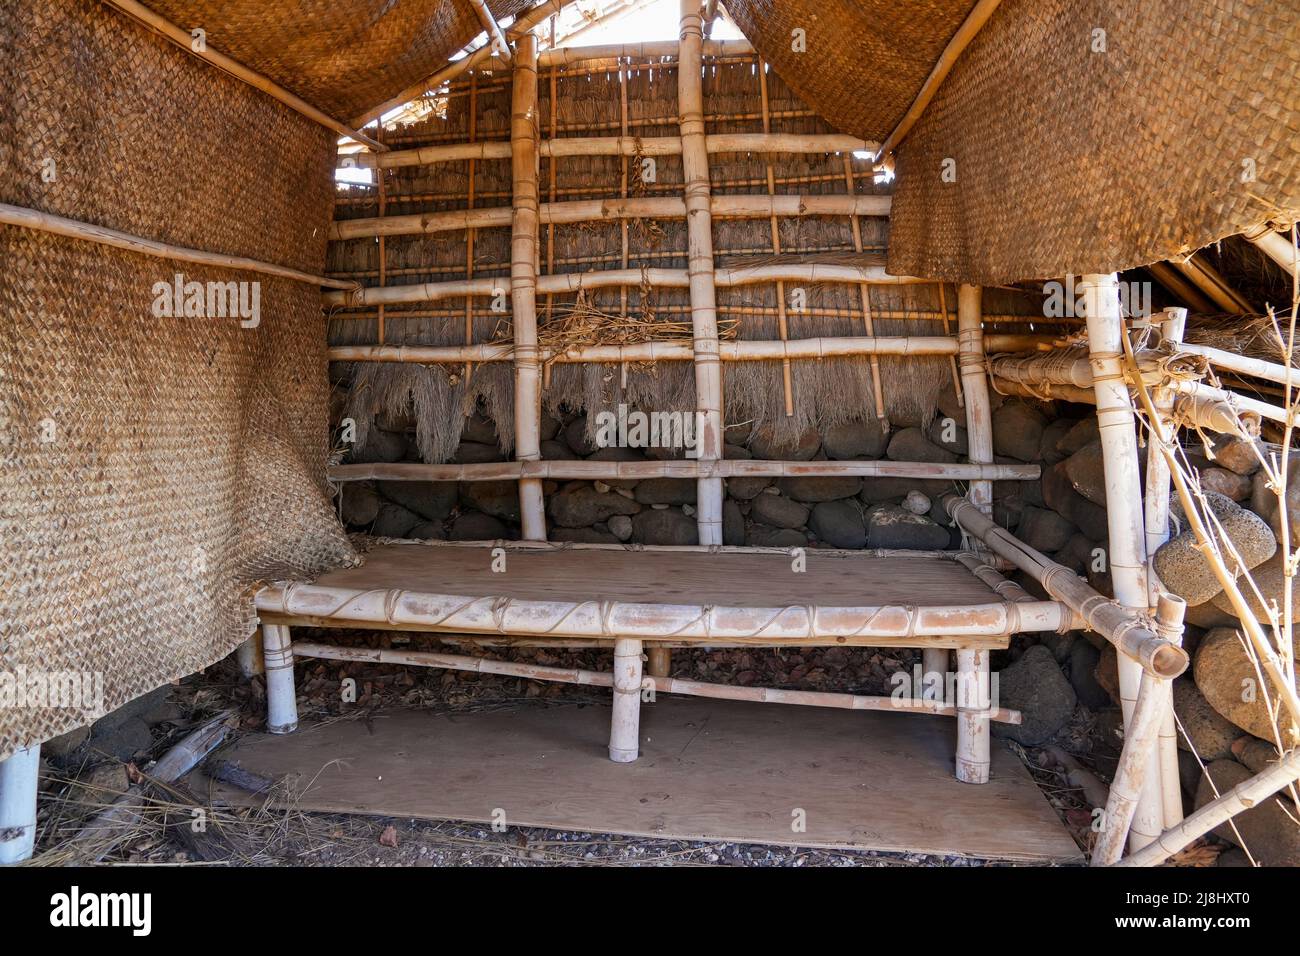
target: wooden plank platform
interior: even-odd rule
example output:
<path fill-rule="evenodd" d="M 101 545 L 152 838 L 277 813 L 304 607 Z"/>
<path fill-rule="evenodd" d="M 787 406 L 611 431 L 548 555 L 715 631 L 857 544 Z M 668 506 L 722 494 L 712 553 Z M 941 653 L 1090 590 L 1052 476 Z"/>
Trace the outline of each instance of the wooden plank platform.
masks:
<path fill-rule="evenodd" d="M 998 595 L 959 563 L 937 555 L 902 553 L 882 557 L 870 552 L 821 554 L 810 548 L 806 553 L 806 571 L 795 572 L 790 555 L 770 552 L 711 554 L 706 551 L 599 550 L 518 550 L 507 553 L 505 572 L 494 571 L 493 547 L 487 543 L 481 547 L 386 545 L 366 553 L 364 565 L 330 572 L 315 580 L 315 585 L 348 589 L 378 589 L 543 601 L 609 601 L 749 607 L 801 605 L 840 606 L 933 605 L 982 605 L 1002 603 Z"/>
<path fill-rule="evenodd" d="M 248 737 L 223 755 L 258 773 L 310 786 L 298 797 L 300 809 L 490 823 L 497 808 L 504 810 L 508 824 L 664 838 L 920 852 L 1042 863 L 1079 863 L 1083 856 L 1017 758 L 995 743 L 991 783 L 974 787 L 954 779 L 951 721 L 927 716 L 772 707 L 738 702 L 662 698 L 642 707 L 641 759 L 629 765 L 607 760 L 609 709 L 602 706 L 525 707 L 506 713 L 439 716 L 407 710 L 375 715 L 371 722 L 346 721 L 304 728 L 286 737 Z M 196 775 L 190 785 L 233 803 L 261 803 L 259 798 Z M 807 832 L 791 832 L 792 812 L 806 811 Z"/>

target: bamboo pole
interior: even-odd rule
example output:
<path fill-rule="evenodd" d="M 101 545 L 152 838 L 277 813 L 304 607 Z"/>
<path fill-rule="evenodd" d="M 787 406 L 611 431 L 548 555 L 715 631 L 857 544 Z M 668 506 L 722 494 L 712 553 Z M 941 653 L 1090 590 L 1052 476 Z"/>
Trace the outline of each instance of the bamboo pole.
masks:
<path fill-rule="evenodd" d="M 946 688 L 950 659 L 950 652 L 947 648 L 928 647 L 922 649 L 922 687 L 913 694 L 915 698 L 923 695 L 927 689 Z"/>
<path fill-rule="evenodd" d="M 1171 259 L 1171 264 L 1204 295 L 1224 312 L 1242 314 L 1254 312 L 1252 305 L 1236 292 L 1219 273 L 1202 258 L 1193 253 L 1185 259 Z"/>
<path fill-rule="evenodd" d="M 850 153 L 872 148 L 873 144 L 855 137 L 838 134 L 765 134 L 709 134 L 705 139 L 707 152 L 795 154 Z M 660 156 L 681 155 L 681 137 L 632 137 L 623 132 L 620 136 L 555 138 L 554 134 L 537 145 L 541 157 L 635 156 Z M 491 141 L 480 143 L 460 143 L 425 146 L 377 154 L 369 153 L 355 154 L 348 168 L 391 168 L 425 166 L 468 159 L 501 160 L 510 158 L 509 142 Z"/>
<path fill-rule="evenodd" d="M 1300 252 L 1291 234 L 1277 232 L 1267 223 L 1254 230 L 1243 234 L 1244 238 L 1253 243 L 1285 270 L 1289 276 L 1296 273 Z"/>
<path fill-rule="evenodd" d="M 1248 413 L 1286 425 L 1300 422 L 1300 413 L 1293 409 L 1289 413 L 1284 409 L 1266 402 L 1250 398 L 1239 393 L 1215 388 L 1204 383 L 1191 381 L 1174 381 L 1170 386 L 1174 391 L 1205 403 L 1225 405 L 1235 408 L 1240 413 Z"/>
<path fill-rule="evenodd" d="M 1212 365 L 1238 373 L 1285 385 L 1288 383 L 1288 368 L 1281 364 L 1225 351 L 1212 347 L 1194 343 L 1179 343 L 1180 350 L 1208 358 Z M 1293 383 L 1300 378 L 1300 371 L 1293 367 L 1290 371 Z"/>
<path fill-rule="evenodd" d="M 687 221 L 689 291 L 692 317 L 696 407 L 702 418 L 702 435 L 697 436 L 698 459 L 705 462 L 722 459 L 722 389 L 716 307 L 715 270 L 712 241 L 712 211 L 708 154 L 706 148 L 702 88 L 702 38 L 700 12 L 696 0 L 680 0 L 680 36 L 678 70 L 678 102 L 684 185 L 684 208 Z M 697 522 L 700 545 L 722 545 L 722 481 L 715 478 L 700 478 L 697 487 Z M 775 215 L 776 200 L 770 197 L 767 215 Z"/>
<path fill-rule="evenodd" d="M 480 597 L 409 590 L 341 587 L 314 584 L 282 583 L 265 586 L 255 597 L 257 609 L 282 617 L 328 619 L 338 626 L 344 622 L 401 625 L 413 630 L 448 633 L 585 638 L 632 637 L 651 640 L 667 638 L 707 645 L 727 641 L 762 645 L 787 640 L 821 641 L 844 646 L 987 646 L 1006 647 L 1007 634 L 1067 629 L 1075 623 L 1074 613 L 1057 601 L 997 603 L 963 606 L 811 607 L 732 607 L 692 604 L 636 603 L 605 600 L 537 600 L 500 595 Z M 273 660 L 268 656 L 268 688 L 271 683 Z M 1156 666 L 1165 666 L 1166 658 L 1161 655 Z"/>
<path fill-rule="evenodd" d="M 884 267 L 815 263 L 787 263 L 718 269 L 714 273 L 714 287 L 733 287 L 779 281 L 830 282 L 877 285 L 922 284 L 924 280 L 906 276 L 893 276 L 886 273 Z M 498 278 L 469 279 L 324 293 L 321 300 L 325 306 L 356 306 L 428 302 L 462 296 L 493 297 L 500 291 L 502 280 Z M 538 279 L 538 292 L 547 294 L 566 293 L 602 288 L 648 285 L 661 288 L 689 288 L 689 270 L 652 268 L 648 269 L 611 269 L 577 273 L 562 273 L 543 276 Z M 1017 340 L 1031 347 L 1052 341 L 1051 337 L 1035 336 Z M 1016 341 L 1000 338 L 1003 345 L 1014 345 Z"/>
<path fill-rule="evenodd" d="M 260 633 L 255 633 L 236 647 L 236 659 L 242 676 L 248 679 L 265 673 L 264 663 L 262 655 L 262 637 Z"/>
<path fill-rule="evenodd" d="M 770 107 L 765 63 L 760 59 L 758 69 L 761 108 L 763 116 L 763 131 L 765 135 L 771 133 Z M 789 339 L 784 280 L 778 280 L 776 290 L 778 317 L 778 337 L 783 341 Z M 794 405 L 791 364 L 789 358 L 782 361 L 782 372 L 785 413 L 788 418 L 794 415 Z M 770 218 L 770 235 L 773 255 L 779 256 L 781 252 L 778 221 L 773 214 Z M 774 166 L 769 162 L 766 166 L 767 189 L 769 196 L 776 196 Z M 855 227 L 858 220 L 853 216 Z"/>
<path fill-rule="evenodd" d="M 495 56 L 500 58 L 508 65 L 513 65 L 509 43 L 493 15 L 486 5 L 485 0 L 468 0 L 474 11 L 487 32 Z"/>
<path fill-rule="evenodd" d="M 629 763 L 635 761 L 639 754 L 639 727 L 642 675 L 642 641 L 634 638 L 617 638 L 614 649 L 613 700 L 609 746 L 609 760 L 620 763 Z"/>
<path fill-rule="evenodd" d="M 1168 828 L 1152 843 L 1114 864 L 1120 867 L 1146 867 L 1157 866 L 1193 842 L 1240 813 L 1257 806 L 1279 791 L 1300 778 L 1300 749 L 1292 749 L 1260 773 L 1244 781 L 1188 816 L 1178 825 Z"/>
<path fill-rule="evenodd" d="M 993 462 L 993 438 L 991 402 L 987 380 L 984 337 L 982 326 L 982 288 L 971 285 L 961 285 L 958 291 L 958 336 L 961 378 L 965 386 L 965 410 L 968 444 L 968 457 L 972 463 L 989 463 Z M 992 517 L 992 483 L 985 481 L 973 481 L 969 487 L 968 498 L 985 516 Z"/>
<path fill-rule="evenodd" d="M 990 678 L 988 651 L 959 648 L 956 652 L 957 666 L 957 738 L 955 763 L 957 780 L 965 783 L 983 784 L 988 782 L 989 776 L 991 735 L 989 726 L 990 696 Z"/>
<path fill-rule="evenodd" d="M 206 45 L 196 45 L 190 33 L 182 29 L 135 0 L 106 0 L 109 4 L 139 23 L 156 32 L 176 45 L 248 85 L 263 92 L 307 118 L 341 135 L 365 144 L 378 151 L 384 151 L 387 147 L 353 128 L 329 116 L 263 75 Z"/>
<path fill-rule="evenodd" d="M 795 217 L 856 215 L 887 216 L 891 205 L 889 196 L 798 195 L 764 196 L 747 195 L 697 196 L 685 200 L 673 197 L 579 200 L 540 204 L 541 223 L 575 223 L 627 218 L 683 219 L 688 218 L 688 209 L 698 209 L 719 218 L 767 218 L 773 215 Z M 329 240 L 429 234 L 473 227 L 486 228 L 508 225 L 512 220 L 511 206 L 395 216 L 337 220 L 330 225 Z M 708 185 L 706 168 L 704 184 Z"/>
<path fill-rule="evenodd" d="M 37 802 L 40 756 L 40 745 L 36 744 L 29 747 L 17 749 L 0 762 L 0 865 L 11 865 L 23 862 L 31 857 L 34 848 L 37 817 Z"/>
<path fill-rule="evenodd" d="M 487 673 L 536 680 L 611 688 L 615 681 L 612 673 L 498 660 L 437 652 L 337 646 L 313 642 L 296 642 L 294 651 L 299 657 L 409 665 Z M 942 700 L 925 700 L 914 697 L 872 696 L 827 692 L 782 690 L 767 688 L 717 684 L 672 678 L 665 675 L 646 674 L 641 679 L 641 689 L 653 688 L 656 692 L 711 698 L 852 710 L 915 713 L 955 717 L 959 708 Z M 1014 725 L 1022 723 L 1022 713 L 1004 707 L 988 711 L 988 719 Z M 577 646 L 591 646 L 591 641 Z"/>
<path fill-rule="evenodd" d="M 358 288 L 358 283 L 315 275 L 290 268 L 248 258 L 183 247 L 139 237 L 117 230 L 5 203 L 0 203 L 0 225 L 12 225 L 109 246 L 152 257 L 265 274 L 338 290 L 352 290 Z"/>
<path fill-rule="evenodd" d="M 1172 682 L 1143 672 L 1134 709 L 1125 732 L 1125 741 L 1111 786 L 1103 819 L 1103 827 L 1092 856 L 1092 866 L 1109 865 L 1118 861 L 1123 852 L 1126 834 L 1132 839 L 1130 828 L 1140 817 L 1152 795 L 1152 781 L 1157 784 L 1157 804 L 1154 810 L 1160 812 L 1158 785 L 1159 757 L 1157 746 L 1161 726 L 1172 705 Z M 1157 627 L 1167 636 L 1180 635 L 1186 603 L 1182 598 L 1161 594 L 1156 612 Z M 1156 841 L 1165 827 L 1158 825 L 1150 839 L 1143 839 L 1137 849 Z"/>
<path fill-rule="evenodd" d="M 987 22 L 1002 0 L 979 0 L 948 43 L 921 88 L 911 106 L 882 146 L 876 157 L 877 161 L 895 150 L 906 137 L 935 96 L 962 53 Z"/>
<path fill-rule="evenodd" d="M 472 143 L 477 138 L 478 74 L 472 74 L 470 87 L 468 136 Z M 466 346 L 472 345 L 474 338 L 474 297 L 466 294 L 465 299 L 464 328 L 464 342 Z M 467 283 L 473 281 L 475 262 L 474 253 L 477 231 L 471 228 L 466 230 L 466 270 L 465 279 Z M 468 177 L 466 199 L 467 208 L 474 209 L 475 201 L 477 162 L 471 157 L 468 161 Z M 468 383 L 473 371 L 473 365 L 467 361 L 464 368 L 464 377 Z M 511 198 L 513 203 L 513 182 L 512 184 Z"/>
<path fill-rule="evenodd" d="M 539 360 L 536 306 L 538 249 L 538 162 L 536 150 L 538 127 L 537 104 L 537 38 L 530 34 L 520 37 L 514 61 L 511 134 L 514 205 L 511 252 L 511 290 L 515 380 L 514 406 L 516 458 L 523 462 L 540 460 L 541 368 Z M 529 540 L 546 540 L 545 513 L 541 480 L 522 477 L 519 482 L 522 535 Z"/>
<path fill-rule="evenodd" d="M 784 462 L 754 459 L 723 459 L 705 463 L 694 459 L 627 461 L 582 460 L 545 460 L 452 464 L 429 464 L 409 462 L 344 464 L 332 466 L 328 473 L 331 481 L 394 480 L 436 481 L 491 481 L 516 480 L 522 477 L 561 480 L 643 480 L 651 478 L 842 476 L 948 479 L 955 481 L 1038 480 L 1041 466 L 1033 464 L 1003 464 L 908 462 L 881 460 Z"/>
<path fill-rule="evenodd" d="M 951 338 L 923 337 L 879 337 L 872 339 L 853 337 L 793 339 L 786 342 L 775 340 L 728 340 L 718 344 L 716 356 L 723 361 L 773 361 L 785 358 L 814 359 L 872 355 L 952 355 L 958 352 L 958 340 Z M 420 364 L 513 361 L 513 351 L 509 342 L 462 346 L 334 346 L 327 349 L 330 361 L 367 361 L 416 363 Z M 573 346 L 560 350 L 543 347 L 538 351 L 541 361 L 558 363 L 688 361 L 696 357 L 692 344 L 685 341 L 653 341 L 629 345 L 595 345 Z M 1032 336 L 986 336 L 990 342 L 999 338 L 1014 340 L 1036 338 Z"/>
<path fill-rule="evenodd" d="M 1084 620 L 1085 626 L 1097 632 L 1115 647 L 1121 659 L 1130 659 L 1138 663 L 1142 670 L 1163 678 L 1171 679 L 1183 673 L 1188 665 L 1188 655 L 1184 650 L 1153 630 L 1147 619 L 1145 603 L 1139 609 L 1125 606 L 1101 595 L 1070 570 L 1023 543 L 995 524 L 965 499 L 949 494 L 942 499 L 946 510 L 962 529 L 978 538 L 992 551 L 1032 577 L 1053 598 L 1064 603 Z"/>
<path fill-rule="evenodd" d="M 486 44 L 459 60 L 453 61 L 418 83 L 405 89 L 392 98 L 368 110 L 353 120 L 353 124 L 359 128 L 364 127 L 385 114 L 414 100 L 473 69 L 491 58 L 493 51 L 491 44 Z M 548 0 L 521 14 L 505 32 L 507 37 L 518 39 L 575 0 Z"/>
<path fill-rule="evenodd" d="M 1112 274 L 1085 274 L 1077 286 L 1084 305 L 1092 367 L 1092 385 L 1096 398 L 1106 486 L 1108 534 L 1107 558 L 1117 602 L 1142 614 L 1148 610 L 1147 565 L 1135 417 L 1124 374 L 1122 337 L 1124 333 L 1117 277 Z M 1155 775 L 1151 775 L 1133 820 L 1131 839 L 1134 849 L 1139 849 L 1161 833 L 1163 818 L 1162 804 Z M 1118 658 L 1121 703 L 1127 735 L 1131 735 L 1143 672 L 1137 663 L 1124 656 Z M 1154 705 L 1167 706 L 1170 699 L 1160 695 Z"/>
<path fill-rule="evenodd" d="M 1195 313 L 1208 314 L 1218 311 L 1214 303 L 1180 272 L 1167 262 L 1153 262 L 1146 266 L 1147 271 Z"/>
<path fill-rule="evenodd" d="M 289 626 L 263 623 L 262 628 L 267 704 L 267 732 L 274 734 L 289 734 L 297 729 L 298 719 L 294 678 L 294 653 Z"/>
<path fill-rule="evenodd" d="M 1169 538 L 1170 490 L 1170 471 L 1156 441 L 1148 441 L 1144 515 L 1148 561 L 1148 601 L 1151 608 L 1159 607 L 1160 583 L 1153 564 L 1155 553 Z M 1163 828 L 1174 826 L 1184 818 L 1179 768 L 1176 723 L 1172 707 L 1167 707 L 1159 731 L 1157 756 L 1162 804 Z M 1187 315 L 1186 309 L 1172 308 L 1164 311 L 1160 326 L 1163 340 L 1180 348 Z M 1154 390 L 1154 401 L 1161 418 L 1161 430 L 1172 427 L 1174 394 L 1165 387 Z M 1181 631 L 1175 636 L 1181 642 Z"/>
<path fill-rule="evenodd" d="M 890 430 L 883 389 L 879 358 L 873 355 L 870 360 L 874 402 L 877 419 L 883 434 L 887 436 Z M 873 313 L 871 304 L 869 284 L 863 283 L 859 285 L 865 335 L 872 338 L 875 334 Z M 852 167 L 852 153 L 846 152 L 843 156 L 843 161 L 847 191 L 851 194 L 856 194 L 857 190 Z M 863 251 L 860 217 L 852 216 L 850 221 L 855 251 L 859 253 Z"/>

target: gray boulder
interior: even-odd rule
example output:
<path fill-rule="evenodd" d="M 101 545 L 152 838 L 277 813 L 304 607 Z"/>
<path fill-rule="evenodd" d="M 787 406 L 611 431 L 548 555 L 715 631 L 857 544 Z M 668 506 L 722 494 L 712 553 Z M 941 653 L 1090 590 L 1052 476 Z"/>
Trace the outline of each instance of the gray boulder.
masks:
<path fill-rule="evenodd" d="M 947 548 L 950 542 L 949 531 L 923 516 L 917 515 L 893 505 L 881 505 L 872 509 L 867 515 L 867 543 L 872 549 L 927 550 L 942 550 Z"/>
<path fill-rule="evenodd" d="M 452 523 L 449 535 L 450 540 L 463 541 L 486 541 L 502 539 L 507 536 L 507 528 L 499 519 L 477 512 L 467 512 L 458 516 Z"/>
<path fill-rule="evenodd" d="M 575 482 L 567 485 L 547 500 L 553 522 L 560 527 L 587 527 L 606 520 L 615 515 L 631 515 L 641 511 L 641 505 L 613 492 L 598 492 L 593 486 Z"/>
<path fill-rule="evenodd" d="M 778 494 L 762 493 L 751 501 L 751 516 L 756 520 L 773 527 L 795 529 L 806 526 L 810 509 L 805 505 Z"/>
<path fill-rule="evenodd" d="M 778 489 L 787 496 L 797 501 L 811 503 L 833 501 L 852 497 L 858 494 L 862 487 L 862 478 L 850 476 L 801 477 L 780 478 L 777 483 Z"/>
<path fill-rule="evenodd" d="M 637 484 L 634 494 L 635 500 L 645 505 L 664 504 L 678 506 L 696 502 L 697 482 L 691 479 L 661 477 L 642 480 Z"/>
<path fill-rule="evenodd" d="M 1164 586 L 1191 604 L 1202 604 L 1219 594 L 1222 589 L 1206 558 L 1199 549 L 1195 533 L 1189 528 L 1168 541 L 1157 550 L 1153 560 L 1155 570 Z M 1277 549 L 1277 542 L 1265 521 L 1257 515 L 1234 505 L 1235 511 L 1227 511 L 1219 518 L 1223 531 L 1232 542 L 1247 569 L 1254 568 L 1273 556 Z"/>
<path fill-rule="evenodd" d="M 355 482 L 342 482 L 340 487 L 342 520 L 348 525 L 365 527 L 370 525 L 376 518 L 383 501 L 379 494 L 369 485 Z"/>
<path fill-rule="evenodd" d="M 1003 455 L 1022 461 L 1031 462 L 1038 459 L 1043 435 L 1047 420 L 1043 414 L 1033 407 L 1021 401 L 1011 400 L 1002 404 L 992 415 L 994 450 L 996 454 Z"/>
<path fill-rule="evenodd" d="M 1032 645 L 1017 660 L 997 673 L 997 705 L 1021 711 L 1023 719 L 1020 725 L 992 722 L 993 736 L 1012 739 L 1023 745 L 1036 746 L 1047 742 L 1070 721 L 1077 703 L 1075 691 L 1062 673 L 1050 651 L 1041 645 Z"/>
<path fill-rule="evenodd" d="M 669 508 L 644 510 L 632 518 L 633 530 L 632 540 L 638 543 L 652 545 L 698 545 L 698 528 L 696 520 L 687 516 L 679 510 Z"/>
<path fill-rule="evenodd" d="M 1107 504 L 1102 445 L 1099 440 L 1085 446 L 1065 460 L 1065 471 L 1075 491 L 1088 500 L 1105 508 Z"/>
<path fill-rule="evenodd" d="M 894 433 L 889 443 L 887 454 L 889 458 L 896 461 L 940 463 L 950 463 L 958 461 L 957 455 L 931 442 L 920 428 L 903 428 Z"/>
<path fill-rule="evenodd" d="M 853 500 L 822 501 L 814 506 L 809 521 L 809 528 L 819 541 L 840 549 L 860 549 L 866 546 L 867 536 L 861 505 Z"/>
<path fill-rule="evenodd" d="M 745 520 L 737 501 L 726 499 L 723 505 L 723 544 L 727 546 L 743 546 L 745 542 Z"/>
<path fill-rule="evenodd" d="M 887 444 L 887 437 L 876 418 L 872 418 L 866 421 L 831 426 L 825 431 L 822 442 L 822 447 L 828 458 L 835 460 L 854 460 L 877 459 L 883 455 Z"/>
<path fill-rule="evenodd" d="M 1031 547 L 1046 553 L 1058 551 L 1066 545 L 1075 531 L 1072 523 L 1054 511 L 1025 505 L 1016 534 L 1023 541 Z"/>
<path fill-rule="evenodd" d="M 1291 867 L 1300 866 L 1300 827 L 1295 823 L 1296 806 L 1282 797 L 1275 795 L 1259 801 L 1253 808 L 1242 812 L 1212 831 L 1217 836 L 1233 844 L 1244 845 L 1262 866 Z M 1218 760 L 1209 764 L 1197 790 L 1195 804 L 1198 809 L 1250 778 L 1252 774 L 1249 769 L 1232 760 Z"/>
<path fill-rule="evenodd" d="M 400 538 L 405 536 L 411 529 L 422 522 L 421 516 L 397 504 L 390 502 L 385 502 L 380 507 L 370 530 L 371 534 L 380 537 Z"/>
<path fill-rule="evenodd" d="M 462 483 L 461 502 L 470 509 L 477 510 L 507 522 L 516 523 L 520 522 L 520 506 L 518 481 L 475 481 Z"/>
<path fill-rule="evenodd" d="M 1271 738 L 1273 734 L 1269 712 L 1255 667 L 1247 655 L 1237 631 L 1231 628 L 1218 628 L 1203 636 L 1194 654 L 1193 667 L 1196 686 L 1213 709 L 1233 724 L 1257 737 Z M 1287 740 L 1288 746 L 1295 746 L 1299 741 Z"/>
<path fill-rule="evenodd" d="M 1194 745 L 1195 751 L 1204 761 L 1231 758 L 1233 742 L 1243 736 L 1241 729 L 1218 713 L 1203 696 L 1190 676 L 1185 676 L 1173 681 L 1173 701 L 1175 712 L 1186 735 L 1178 733 L 1178 747 L 1189 751 Z"/>
<path fill-rule="evenodd" d="M 749 443 L 749 448 L 755 458 L 766 460 L 811 460 L 821 447 L 821 438 L 816 429 L 810 428 L 791 438 L 780 437 L 776 428 L 772 426 L 761 426 L 753 431 Z"/>

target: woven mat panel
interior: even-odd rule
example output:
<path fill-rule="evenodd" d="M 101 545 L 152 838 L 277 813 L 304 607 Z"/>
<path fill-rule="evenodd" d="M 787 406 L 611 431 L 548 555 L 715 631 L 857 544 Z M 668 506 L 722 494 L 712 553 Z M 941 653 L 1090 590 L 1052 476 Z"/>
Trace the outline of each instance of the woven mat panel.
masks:
<path fill-rule="evenodd" d="M 294 282 L 170 262 L 14 227 L 0 231 L 0 490 L 0 680 L 42 674 L 103 690 L 68 700 L 0 708 L 0 756 L 72 729 L 141 694 L 219 660 L 250 632 L 249 587 L 258 580 L 307 576 L 354 562 L 355 553 L 333 516 L 323 474 L 327 449 L 324 327 L 316 288 Z M 161 239 L 320 271 L 323 265 L 333 153 L 329 133 L 89 0 L 51 0 L 47 4 L 0 5 L 0 54 L 22 69 L 0 71 L 0 199 Z M 260 324 L 243 329 L 236 318 L 156 318 L 154 283 L 171 282 L 178 271 L 190 282 L 260 281 Z M 56 161 L 56 181 L 40 178 L 46 157 Z"/>
<path fill-rule="evenodd" d="M 939 56 L 972 7 L 972 0 L 819 0 L 733 0 L 725 6 L 740 29 L 775 70 L 806 103 L 840 130 L 881 142 L 905 114 Z M 805 52 L 795 52 L 795 30 L 804 30 Z"/>
<path fill-rule="evenodd" d="M 891 272 L 986 284 L 1131 268 L 1196 249 L 1275 217 L 1289 222 L 1300 216 L 1300 5 L 1252 0 L 1006 0 L 964 54 L 899 153 L 888 265 Z M 957 182 L 943 182 L 941 171 L 945 158 L 955 159 Z M 1105 52 L 1094 52 L 1094 29 L 1105 30 Z"/>
<path fill-rule="evenodd" d="M 189 0 L 147 0 L 148 7 L 185 29 L 203 28 L 210 46 L 265 75 L 333 117 L 347 121 L 384 102 L 439 70 L 452 55 L 484 31 L 482 24 L 466 0 Z M 499 22 L 532 6 L 532 0 L 490 0 L 489 8 Z"/>

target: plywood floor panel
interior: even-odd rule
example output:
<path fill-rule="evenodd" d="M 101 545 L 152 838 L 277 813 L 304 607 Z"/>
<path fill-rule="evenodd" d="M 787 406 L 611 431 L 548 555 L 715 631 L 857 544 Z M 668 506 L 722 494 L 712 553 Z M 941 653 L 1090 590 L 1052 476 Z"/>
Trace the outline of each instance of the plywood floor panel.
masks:
<path fill-rule="evenodd" d="M 979 787 L 960 783 L 952 775 L 954 723 L 948 718 L 663 697 L 643 707 L 642 757 L 634 764 L 614 764 L 606 758 L 609 710 L 604 707 L 523 707 L 515 712 L 446 716 L 406 710 L 303 729 L 287 737 L 251 736 L 224 756 L 257 773 L 298 782 L 301 810 L 489 822 L 498 807 L 514 825 L 668 838 L 935 853 L 1038 862 L 1080 862 L 1079 850 L 1019 761 L 995 741 L 991 783 Z M 234 803 L 260 801 L 237 789 L 198 778 L 191 785 Z M 791 832 L 794 809 L 806 811 L 807 832 Z"/>
<path fill-rule="evenodd" d="M 404 545 L 385 545 L 368 552 L 364 566 L 329 572 L 316 580 L 317 585 L 344 588 L 408 591 L 476 597 L 502 596 L 525 600 L 611 601 L 751 607 L 807 605 L 865 607 L 890 605 L 959 606 L 1002 603 L 998 595 L 961 565 L 945 558 L 920 555 L 819 555 L 814 548 L 806 552 L 806 571 L 795 572 L 788 554 L 589 550 L 514 551 L 507 554 L 506 572 L 493 571 L 492 548 Z"/>

